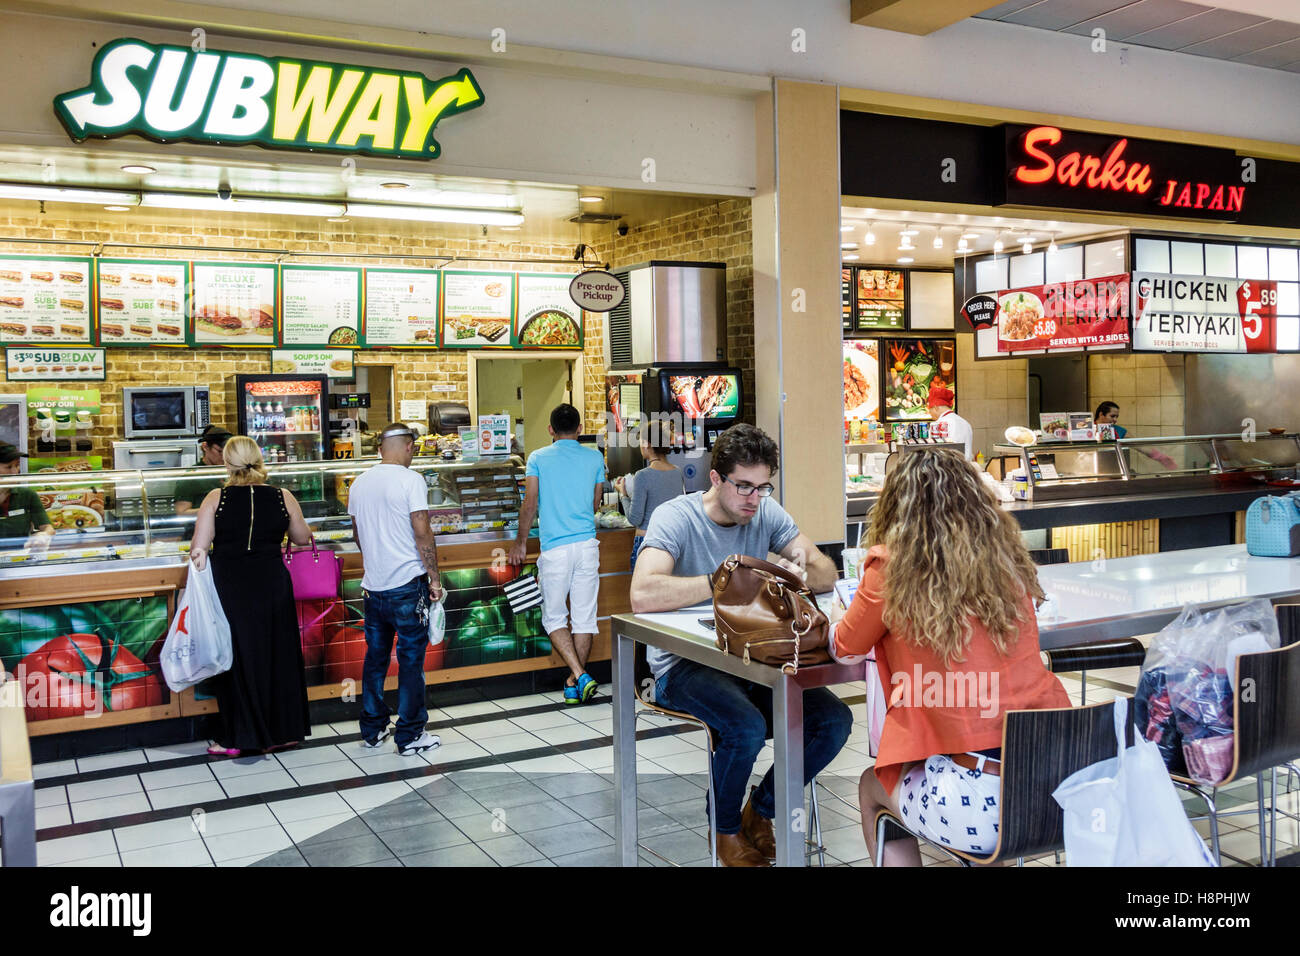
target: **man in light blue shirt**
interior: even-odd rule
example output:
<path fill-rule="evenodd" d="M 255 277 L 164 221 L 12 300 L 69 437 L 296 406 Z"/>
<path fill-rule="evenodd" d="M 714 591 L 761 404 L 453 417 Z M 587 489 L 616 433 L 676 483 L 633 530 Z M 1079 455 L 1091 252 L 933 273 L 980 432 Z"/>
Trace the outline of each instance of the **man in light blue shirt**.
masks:
<path fill-rule="evenodd" d="M 554 444 L 531 453 L 527 462 L 525 499 L 520 513 L 518 535 L 509 553 L 510 564 L 521 565 L 525 559 L 529 530 L 540 509 L 540 554 L 537 563 L 537 576 L 543 599 L 543 628 L 571 671 L 564 688 L 565 704 L 587 703 L 598 687 L 585 668 L 597 630 L 596 617 L 599 577 L 599 543 L 596 537 L 595 514 L 601 503 L 606 473 L 604 458 L 597 449 L 582 447 L 576 440 L 581 428 L 581 415 L 573 405 L 561 404 L 551 412 L 549 430 Z"/>

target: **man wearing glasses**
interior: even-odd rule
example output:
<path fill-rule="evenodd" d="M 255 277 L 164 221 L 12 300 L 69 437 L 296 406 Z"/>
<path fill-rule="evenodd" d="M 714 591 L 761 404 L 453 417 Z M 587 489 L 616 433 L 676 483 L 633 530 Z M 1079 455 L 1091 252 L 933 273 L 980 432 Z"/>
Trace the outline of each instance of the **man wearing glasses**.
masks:
<path fill-rule="evenodd" d="M 728 555 L 742 554 L 766 560 L 775 553 L 777 563 L 803 577 L 815 593 L 832 589 L 838 571 L 771 496 L 779 460 L 777 444 L 755 425 L 736 424 L 721 435 L 713 448 L 710 491 L 682 496 L 661 505 L 651 517 L 630 587 L 633 613 L 663 612 L 712 600 L 711 576 Z M 767 866 L 775 856 L 773 775 L 771 769 L 745 801 L 746 789 L 757 756 L 771 732 L 773 707 L 771 690 L 651 647 L 646 654 L 656 680 L 655 699 L 662 706 L 692 714 L 716 730 L 715 771 L 718 858 L 727 866 Z M 852 722 L 850 709 L 823 687 L 804 692 L 804 762 L 805 784 L 832 761 L 847 739 Z"/>

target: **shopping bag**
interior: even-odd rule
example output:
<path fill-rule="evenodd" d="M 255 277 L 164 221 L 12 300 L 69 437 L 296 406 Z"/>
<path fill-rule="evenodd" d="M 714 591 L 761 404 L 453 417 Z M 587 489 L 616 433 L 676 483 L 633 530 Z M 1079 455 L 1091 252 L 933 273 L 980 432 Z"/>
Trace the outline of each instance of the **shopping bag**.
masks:
<path fill-rule="evenodd" d="M 506 597 L 512 612 L 517 615 L 527 610 L 542 605 L 542 594 L 536 576 L 532 574 L 524 574 L 505 585 L 504 589 Z"/>
<path fill-rule="evenodd" d="M 1064 812 L 1064 839 L 1068 866 L 1133 867 L 1137 866 L 1184 867 L 1214 866 L 1213 859 L 1186 815 L 1156 745 L 1136 734 L 1134 746 L 1125 746 L 1125 727 L 1128 721 L 1128 698 L 1116 699 L 1113 710 L 1118 756 L 1095 763 L 1067 777 L 1052 794 Z"/>
<path fill-rule="evenodd" d="M 429 633 L 429 646 L 435 646 L 441 644 L 445 637 L 446 623 L 444 600 L 440 599 L 428 609 Z"/>
<path fill-rule="evenodd" d="M 233 664 L 233 651 L 229 626 L 217 595 L 210 565 L 206 564 L 202 570 L 190 567 L 187 585 L 177 603 L 177 611 L 171 625 L 160 656 L 161 671 L 168 686 L 174 693 L 190 687 L 209 677 L 228 671 Z"/>
<path fill-rule="evenodd" d="M 866 657 L 865 682 L 865 695 L 869 738 L 868 743 L 870 756 L 877 758 L 888 702 L 879 674 L 874 649 Z"/>

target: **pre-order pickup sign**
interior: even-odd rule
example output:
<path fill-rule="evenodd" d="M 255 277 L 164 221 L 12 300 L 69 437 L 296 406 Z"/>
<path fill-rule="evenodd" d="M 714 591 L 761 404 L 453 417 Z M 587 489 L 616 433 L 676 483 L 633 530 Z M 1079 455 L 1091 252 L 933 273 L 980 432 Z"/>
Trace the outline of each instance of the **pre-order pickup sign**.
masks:
<path fill-rule="evenodd" d="M 1129 276 L 1121 274 L 1090 279 L 1062 282 L 1000 292 L 997 296 L 997 348 L 999 352 L 1074 349 L 1092 346 L 1125 345 L 1129 343 Z"/>
<path fill-rule="evenodd" d="M 1273 281 L 1135 272 L 1133 276 L 1133 347 L 1138 350 L 1190 352 L 1249 353 L 1270 353 L 1276 350 L 1277 283 Z"/>

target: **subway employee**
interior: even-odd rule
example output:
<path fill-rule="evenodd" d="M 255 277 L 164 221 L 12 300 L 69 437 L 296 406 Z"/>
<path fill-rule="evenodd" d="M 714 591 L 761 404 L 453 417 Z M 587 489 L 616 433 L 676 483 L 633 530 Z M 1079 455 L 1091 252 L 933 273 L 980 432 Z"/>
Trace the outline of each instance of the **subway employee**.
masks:
<path fill-rule="evenodd" d="M 198 506 L 209 492 L 221 486 L 224 480 L 224 476 L 218 478 L 202 478 L 182 479 L 176 483 L 174 494 L 175 512 L 179 515 L 197 511 Z M 197 465 L 219 466 L 224 464 L 224 447 L 232 434 L 219 426 L 209 425 L 204 430 L 197 446 L 201 456 Z"/>
<path fill-rule="evenodd" d="M 53 534 L 52 525 L 38 495 L 27 487 L 0 487 L 0 539 L 27 539 L 27 544 L 34 550 L 45 550 Z M 16 447 L 6 442 L 0 442 L 0 476 L 19 474 L 21 454 Z"/>

